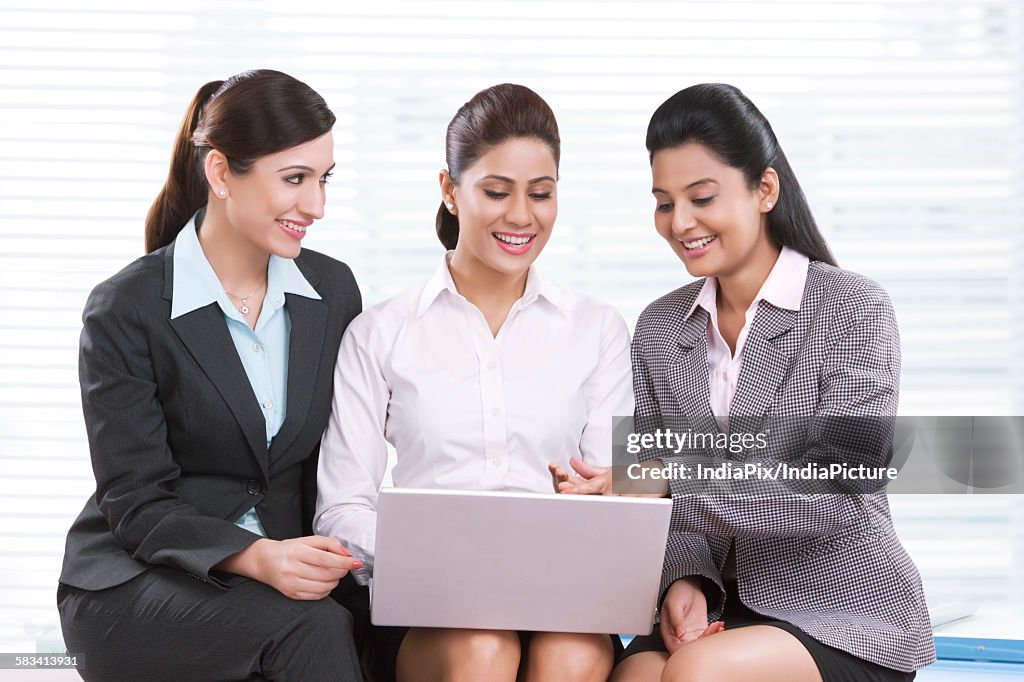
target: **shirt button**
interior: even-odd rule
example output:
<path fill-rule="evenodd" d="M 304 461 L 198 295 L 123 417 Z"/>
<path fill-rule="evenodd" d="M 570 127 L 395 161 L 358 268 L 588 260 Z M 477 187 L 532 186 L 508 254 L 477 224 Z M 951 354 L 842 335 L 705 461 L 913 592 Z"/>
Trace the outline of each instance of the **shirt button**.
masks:
<path fill-rule="evenodd" d="M 492 411 L 492 415 L 496 417 L 501 415 L 503 413 L 502 412 L 501 408 L 494 408 Z"/>
<path fill-rule="evenodd" d="M 254 352 L 261 352 L 263 348 L 262 348 L 261 344 L 257 343 L 254 343 L 252 348 Z"/>
<path fill-rule="evenodd" d="M 270 409 L 274 406 L 273 405 L 272 401 L 268 400 L 263 403 L 263 407 L 266 409 Z"/>
<path fill-rule="evenodd" d="M 492 360 L 493 361 L 488 362 L 487 365 L 487 369 L 492 370 L 496 369 L 497 367 L 497 362 Z"/>
<path fill-rule="evenodd" d="M 490 462 L 491 466 L 496 467 L 500 466 L 500 460 L 496 459 L 491 459 Z"/>

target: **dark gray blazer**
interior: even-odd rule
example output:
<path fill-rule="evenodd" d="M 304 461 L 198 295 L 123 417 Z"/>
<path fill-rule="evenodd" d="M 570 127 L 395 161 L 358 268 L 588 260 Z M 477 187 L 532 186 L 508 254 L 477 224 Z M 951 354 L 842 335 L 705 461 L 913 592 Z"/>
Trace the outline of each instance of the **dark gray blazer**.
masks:
<path fill-rule="evenodd" d="M 895 534 L 885 494 L 721 497 L 674 493 L 672 523 L 663 571 L 662 594 L 679 577 L 702 576 L 712 621 L 721 616 L 724 600 L 721 574 L 730 546 L 734 544 L 738 587 L 743 602 L 758 613 L 796 625 L 820 642 L 902 672 L 920 668 L 935 660 L 930 621 L 918 572 Z M 882 288 L 867 278 L 818 262 L 811 261 L 799 312 L 786 310 L 762 301 L 750 326 L 731 415 L 746 417 L 896 416 L 900 368 L 899 334 L 890 300 Z M 669 422 L 675 417 L 714 423 L 709 402 L 706 311 L 699 307 L 686 317 L 704 283 L 702 279 L 669 293 L 647 307 L 638 321 L 632 346 L 637 425 Z"/>
<path fill-rule="evenodd" d="M 333 369 L 343 331 L 361 309 L 360 293 L 348 266 L 318 252 L 303 250 L 294 262 L 323 300 L 287 294 L 286 306 L 291 322 L 286 417 L 268 452 L 264 419 L 219 307 L 214 303 L 172 320 L 173 244 L 140 258 L 92 290 L 83 314 L 79 369 L 83 409 L 97 488 L 68 533 L 60 582 L 89 591 L 120 585 L 156 564 L 176 567 L 203 581 L 226 587 L 241 578 L 210 569 L 259 538 L 232 523 L 253 505 L 269 538 L 281 539 L 311 534 L 319 444 L 331 410 Z"/>

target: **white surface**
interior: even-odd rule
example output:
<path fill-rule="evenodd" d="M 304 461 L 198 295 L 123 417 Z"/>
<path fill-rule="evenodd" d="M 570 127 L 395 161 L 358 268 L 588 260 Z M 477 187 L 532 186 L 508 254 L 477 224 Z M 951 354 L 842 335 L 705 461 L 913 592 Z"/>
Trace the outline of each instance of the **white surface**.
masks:
<path fill-rule="evenodd" d="M 935 636 L 984 638 L 991 639 L 1024 640 L 1024 619 L 1021 615 L 1024 610 L 1024 605 L 1011 602 L 1004 602 L 1000 604 L 993 603 L 982 605 L 973 615 L 935 628 Z"/>

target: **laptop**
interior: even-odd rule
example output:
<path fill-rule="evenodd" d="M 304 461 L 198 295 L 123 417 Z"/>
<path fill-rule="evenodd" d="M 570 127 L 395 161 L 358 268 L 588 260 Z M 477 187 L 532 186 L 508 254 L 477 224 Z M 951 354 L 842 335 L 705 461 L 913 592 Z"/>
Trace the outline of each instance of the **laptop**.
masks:
<path fill-rule="evenodd" d="M 593 633 L 647 634 L 652 631 L 671 511 L 671 500 L 664 499 L 524 493 L 383 488 L 378 498 L 376 543 L 371 591 L 371 621 L 376 625 Z"/>

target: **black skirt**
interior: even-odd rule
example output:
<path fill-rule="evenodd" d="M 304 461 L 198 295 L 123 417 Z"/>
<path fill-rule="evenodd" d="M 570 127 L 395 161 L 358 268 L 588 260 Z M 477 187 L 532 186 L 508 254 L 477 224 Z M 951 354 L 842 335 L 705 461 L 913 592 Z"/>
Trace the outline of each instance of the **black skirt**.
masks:
<path fill-rule="evenodd" d="M 726 600 L 722 619 L 727 630 L 754 625 L 767 625 L 784 630 L 799 640 L 812 656 L 824 682 L 905 682 L 915 679 L 916 673 L 898 671 L 864 660 L 844 651 L 826 645 L 816 640 L 791 623 L 770 619 L 747 608 L 739 599 L 736 581 L 726 581 Z M 623 659 L 634 654 L 649 651 L 668 653 L 657 627 L 652 634 L 634 638 L 626 648 L 622 656 Z"/>

